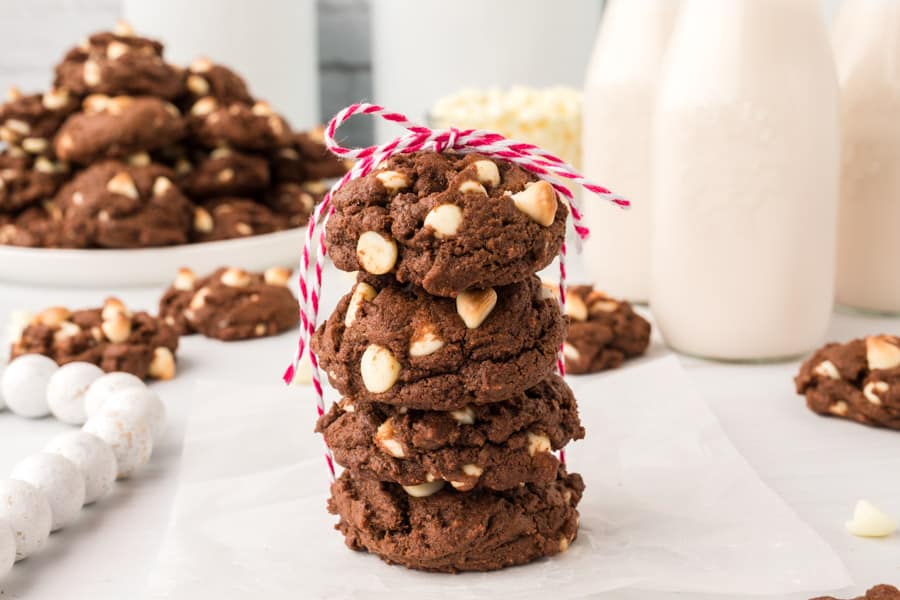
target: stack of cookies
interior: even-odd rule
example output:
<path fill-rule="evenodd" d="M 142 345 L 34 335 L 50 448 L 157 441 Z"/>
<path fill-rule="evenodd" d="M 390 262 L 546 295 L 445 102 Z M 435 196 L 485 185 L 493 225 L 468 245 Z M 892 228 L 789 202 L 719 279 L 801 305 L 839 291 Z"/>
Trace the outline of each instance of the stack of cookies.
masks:
<path fill-rule="evenodd" d="M 524 563 L 565 551 L 578 534 L 577 506 L 584 487 L 580 475 L 569 474 L 553 452 L 584 435 L 572 391 L 555 373 L 556 356 L 565 336 L 565 321 L 553 296 L 534 274 L 554 260 L 564 239 L 567 210 L 550 185 L 512 164 L 475 155 L 422 152 L 393 157 L 369 176 L 349 182 L 334 197 L 335 212 L 326 228 L 329 251 L 337 268 L 359 272 L 357 284 L 316 333 L 311 343 L 331 383 L 344 396 L 317 424 L 344 470 L 333 486 L 328 510 L 340 517 L 338 526 L 350 548 L 374 553 L 386 561 L 418 569 L 446 572 L 491 570 Z"/>
<path fill-rule="evenodd" d="M 7 102 L 0 106 L 0 138 L 6 145 L 0 152 L 0 244 L 40 247 L 91 248 L 125 248 L 162 246 L 251 236 L 304 225 L 326 188 L 320 179 L 342 175 L 345 165 L 327 153 L 314 134 L 296 133 L 267 103 L 252 96 L 242 78 L 226 67 L 201 58 L 185 69 L 165 62 L 160 42 L 137 36 L 124 24 L 114 31 L 95 34 L 67 53 L 55 70 L 54 88 L 44 93 L 25 95 L 11 89 Z"/>

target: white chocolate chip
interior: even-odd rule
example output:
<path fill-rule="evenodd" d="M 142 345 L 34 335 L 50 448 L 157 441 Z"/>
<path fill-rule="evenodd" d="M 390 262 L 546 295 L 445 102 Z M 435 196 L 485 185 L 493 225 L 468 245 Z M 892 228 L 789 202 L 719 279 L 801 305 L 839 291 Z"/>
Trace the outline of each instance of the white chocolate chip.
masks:
<path fill-rule="evenodd" d="M 497 292 L 492 288 L 488 288 L 483 290 L 467 290 L 457 295 L 456 302 L 457 311 L 468 329 L 476 329 L 485 321 L 495 307 L 497 302 Z"/>
<path fill-rule="evenodd" d="M 201 309 L 206 303 L 206 297 L 211 293 L 211 289 L 208 287 L 203 287 L 195 293 L 191 300 L 189 304 L 189 309 L 193 311 Z"/>
<path fill-rule="evenodd" d="M 436 334 L 433 326 L 429 324 L 418 331 L 413 335 L 410 341 L 409 354 L 412 357 L 420 357 L 430 355 L 444 347 L 445 341 Z"/>
<path fill-rule="evenodd" d="M 22 140 L 21 147 L 27 152 L 31 154 L 42 154 L 49 148 L 49 142 L 44 138 L 29 137 Z"/>
<path fill-rule="evenodd" d="M 114 343 L 122 343 L 126 341 L 131 334 L 132 324 L 130 318 L 121 313 L 114 313 L 112 317 L 103 321 L 100 328 L 108 340 Z"/>
<path fill-rule="evenodd" d="M 497 166 L 492 160 L 479 160 L 474 163 L 478 179 L 482 183 L 492 187 L 497 186 L 500 182 L 500 174 Z"/>
<path fill-rule="evenodd" d="M 214 159 L 218 159 L 227 157 L 233 154 L 233 151 L 227 146 L 221 146 L 216 148 L 210 152 L 210 158 Z"/>
<path fill-rule="evenodd" d="M 570 543 L 567 537 L 563 536 L 561 536 L 559 542 L 559 548 L 560 552 L 564 552 L 568 550 Z"/>
<path fill-rule="evenodd" d="M 813 370 L 814 373 L 824 377 L 837 380 L 841 379 L 841 376 L 835 364 L 829 360 L 825 360 L 818 364 Z"/>
<path fill-rule="evenodd" d="M 485 188 L 479 183 L 471 180 L 467 180 L 461 184 L 458 188 L 461 193 L 476 193 L 482 195 L 487 195 Z"/>
<path fill-rule="evenodd" d="M 195 231 L 203 233 L 208 233 L 213 230 L 214 224 L 211 214 L 205 209 L 201 207 L 197 207 L 194 212 L 194 216 L 193 223 Z"/>
<path fill-rule="evenodd" d="M 267 331 L 267 326 L 263 323 L 258 323 L 254 329 L 254 333 L 257 337 L 261 337 L 266 335 Z"/>
<path fill-rule="evenodd" d="M 410 185 L 409 181 L 405 175 L 396 171 L 383 171 L 376 174 L 376 179 L 378 179 L 389 193 L 396 193 Z"/>
<path fill-rule="evenodd" d="M 6 98 L 7 96 L 7 101 L 12 102 L 18 100 L 23 96 L 19 88 L 15 86 L 10 86 L 7 91 Z"/>
<path fill-rule="evenodd" d="M 26 136 L 30 133 L 31 129 L 30 125 L 26 122 L 18 119 L 8 119 L 4 124 L 5 127 L 13 132 L 22 136 Z"/>
<path fill-rule="evenodd" d="M 430 496 L 441 490 L 446 483 L 442 480 L 439 481 L 427 482 L 415 485 L 402 486 L 408 495 L 417 498 L 421 498 Z"/>
<path fill-rule="evenodd" d="M 394 423 L 392 418 L 389 418 L 378 427 L 375 437 L 376 443 L 387 453 L 397 458 L 405 458 L 405 452 L 402 445 L 394 436 Z"/>
<path fill-rule="evenodd" d="M 64 107 L 69 102 L 69 93 L 64 89 L 52 89 L 42 95 L 42 105 L 49 110 L 57 110 Z"/>
<path fill-rule="evenodd" d="M 170 102 L 165 102 L 164 107 L 167 112 L 174 117 L 178 118 L 182 116 L 179 108 Z"/>
<path fill-rule="evenodd" d="M 82 106 L 85 112 L 94 113 L 98 113 L 106 110 L 110 100 L 109 96 L 104 94 L 94 93 L 96 94 L 91 94 L 84 98 L 82 102 Z"/>
<path fill-rule="evenodd" d="M 581 297 L 573 293 L 566 295 L 565 314 L 568 316 L 577 321 L 586 321 L 588 317 L 588 309 Z"/>
<path fill-rule="evenodd" d="M 866 338 L 866 346 L 868 367 L 872 370 L 881 369 L 890 369 L 900 366 L 900 340 L 892 336 L 881 335 L 883 336 L 874 336 Z"/>
<path fill-rule="evenodd" d="M 107 191 L 134 199 L 139 198 L 139 193 L 133 180 L 127 172 L 122 171 L 113 176 L 107 183 L 106 187 Z"/>
<path fill-rule="evenodd" d="M 189 66 L 190 71 L 197 73 L 204 73 L 210 71 L 213 67 L 213 63 L 209 59 L 204 57 L 196 58 Z"/>
<path fill-rule="evenodd" d="M 92 60 L 87 60 L 83 65 L 83 79 L 85 84 L 92 87 L 97 85 L 100 83 L 101 79 L 100 69 L 98 64 Z"/>
<path fill-rule="evenodd" d="M 128 45 L 118 41 L 112 41 L 107 45 L 106 52 L 107 59 L 116 60 L 128 52 L 130 49 Z"/>
<path fill-rule="evenodd" d="M 883 381 L 878 381 L 876 382 L 870 382 L 865 385 L 863 392 L 864 397 L 871 403 L 874 405 L 880 406 L 882 403 L 881 399 L 878 394 L 883 394 L 889 392 L 889 384 Z"/>
<path fill-rule="evenodd" d="M 551 444 L 547 435 L 543 434 L 536 434 L 532 432 L 528 432 L 528 451 L 530 456 L 533 456 L 538 453 L 550 452 L 551 448 Z"/>
<path fill-rule="evenodd" d="M 206 96 L 197 100 L 190 109 L 190 113 L 195 116 L 203 117 L 208 115 L 218 108 L 218 104 L 214 97 Z"/>
<path fill-rule="evenodd" d="M 376 394 L 385 392 L 393 386 L 399 377 L 401 366 L 389 349 L 376 344 L 370 344 L 361 357 L 360 370 L 364 385 L 368 391 Z"/>
<path fill-rule="evenodd" d="M 257 101 L 251 108 L 252 114 L 259 116 L 269 116 L 273 114 L 271 107 L 267 102 L 263 101 Z"/>
<path fill-rule="evenodd" d="M 234 268 L 228 268 L 220 277 L 222 283 L 230 287 L 239 288 L 243 288 L 249 286 L 251 282 L 251 275 L 242 269 Z"/>
<path fill-rule="evenodd" d="M 196 281 L 196 276 L 193 271 L 187 268 L 180 268 L 173 283 L 174 289 L 181 291 L 193 291 Z"/>
<path fill-rule="evenodd" d="M 225 168 L 216 175 L 216 180 L 220 183 L 225 183 L 229 182 L 233 180 L 235 176 L 235 171 L 230 168 Z"/>
<path fill-rule="evenodd" d="M 348 306 L 344 321 L 345 327 L 349 327 L 355 322 L 358 311 L 364 302 L 371 301 L 375 298 L 377 292 L 372 286 L 364 282 L 360 282 L 355 287 Z"/>
<path fill-rule="evenodd" d="M 545 227 L 550 225 L 554 222 L 558 203 L 555 191 L 550 183 L 542 180 L 527 186 L 523 191 L 511 195 L 516 207 L 534 221 Z"/>
<path fill-rule="evenodd" d="M 609 299 L 598 299 L 591 301 L 590 297 L 588 298 L 589 304 L 589 314 L 608 313 L 614 313 L 619 307 L 619 302 Z"/>
<path fill-rule="evenodd" d="M 181 158 L 176 161 L 175 166 L 175 172 L 179 175 L 183 175 L 190 172 L 193 168 L 191 163 L 187 159 Z"/>
<path fill-rule="evenodd" d="M 164 176 L 160 176 L 155 179 L 152 190 L 153 195 L 157 197 L 163 196 L 169 192 L 173 188 L 173 184 L 171 180 Z"/>
<path fill-rule="evenodd" d="M 244 236 L 248 236 L 253 234 L 253 229 L 249 224 L 243 223 L 237 223 L 234 228 L 236 232 L 240 235 Z"/>
<path fill-rule="evenodd" d="M 46 309 L 35 315 L 34 322 L 40 324 L 50 327 L 54 327 L 58 326 L 63 322 L 69 319 L 71 315 L 70 311 L 66 308 L 57 306 Z"/>
<path fill-rule="evenodd" d="M 208 94 L 210 89 L 209 84 L 205 78 L 195 74 L 193 74 L 187 77 L 186 86 L 190 92 L 197 96 L 204 96 Z"/>
<path fill-rule="evenodd" d="M 433 208 L 426 216 L 424 222 L 424 226 L 430 226 L 434 231 L 435 238 L 443 239 L 455 236 L 462 222 L 462 210 L 457 206 L 453 204 L 442 204 Z"/>
<path fill-rule="evenodd" d="M 564 357 L 572 361 L 576 361 L 580 360 L 581 356 L 579 351 L 573 345 L 568 342 L 564 342 L 563 347 L 563 353 Z"/>
<path fill-rule="evenodd" d="M 397 243 L 392 239 L 374 231 L 366 231 L 360 236 L 357 244 L 356 253 L 360 266 L 369 273 L 379 275 L 387 273 L 393 269 L 398 257 Z"/>
<path fill-rule="evenodd" d="M 70 321 L 65 321 L 59 324 L 59 328 L 54 334 L 54 342 L 59 343 L 81 333 L 81 327 Z"/>
<path fill-rule="evenodd" d="M 168 380 L 174 378 L 176 369 L 174 356 L 171 350 L 166 347 L 157 347 L 154 351 L 148 370 L 149 376 L 161 380 Z"/>
<path fill-rule="evenodd" d="M 842 401 L 839 401 L 828 407 L 828 412 L 837 416 L 845 416 L 847 413 L 849 408 L 846 402 Z"/>
<path fill-rule="evenodd" d="M 119 36 L 124 37 L 130 37 L 134 35 L 134 30 L 131 25 L 127 22 L 123 20 L 118 20 L 114 28 L 114 33 Z"/>
<path fill-rule="evenodd" d="M 450 411 L 451 416 L 461 425 L 473 425 L 475 422 L 475 412 L 471 407 L 467 406 L 461 409 Z"/>
<path fill-rule="evenodd" d="M 110 297 L 105 300 L 101 313 L 101 318 L 105 320 L 113 319 L 116 315 L 121 314 L 130 317 L 131 313 L 122 301 L 114 297 Z"/>
<path fill-rule="evenodd" d="M 477 465 L 473 464 L 467 464 L 462 467 L 463 473 L 469 476 L 477 477 L 481 476 L 483 472 L 483 468 Z"/>
<path fill-rule="evenodd" d="M 861 537 L 885 537 L 894 533 L 897 529 L 897 523 L 894 519 L 887 515 L 871 503 L 865 500 L 859 500 L 856 505 L 852 520 L 846 523 L 846 528 L 851 534 Z"/>
<path fill-rule="evenodd" d="M 132 101 L 132 98 L 127 96 L 117 96 L 109 100 L 106 107 L 107 111 L 114 115 L 122 114 L 127 107 L 131 105 Z"/>
<path fill-rule="evenodd" d="M 264 272 L 264 280 L 266 284 L 275 286 L 286 287 L 291 276 L 292 272 L 291 270 L 283 267 L 271 267 Z"/>
<path fill-rule="evenodd" d="M 559 290 L 559 286 L 554 282 L 546 280 L 541 280 L 541 298 L 545 300 L 550 299 L 558 300 L 560 296 Z"/>
<path fill-rule="evenodd" d="M 128 164 L 132 166 L 147 166 L 151 163 L 151 159 L 150 155 L 146 152 L 141 151 L 130 155 L 127 159 Z"/>

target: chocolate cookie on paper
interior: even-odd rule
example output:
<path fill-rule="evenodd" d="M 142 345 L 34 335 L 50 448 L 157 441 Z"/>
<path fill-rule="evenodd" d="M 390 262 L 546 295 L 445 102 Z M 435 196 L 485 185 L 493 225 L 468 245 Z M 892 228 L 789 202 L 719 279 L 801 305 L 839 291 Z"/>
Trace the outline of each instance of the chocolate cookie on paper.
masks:
<path fill-rule="evenodd" d="M 486 405 L 469 406 L 453 411 L 437 411 L 409 410 L 385 404 L 356 402 L 345 398 L 318 421 L 317 431 L 322 432 L 338 463 L 359 476 L 406 485 L 445 481 L 461 492 L 480 487 L 504 491 L 525 483 L 549 483 L 555 479 L 559 462 L 553 452 L 584 435 L 574 397 L 565 382 L 557 376 L 552 376 L 534 387 L 505 401 Z"/>
<path fill-rule="evenodd" d="M 0 212 L 16 212 L 47 199 L 52 198 L 69 172 L 69 167 L 66 163 L 43 156 L 32 156 L 16 146 L 0 150 Z"/>
<path fill-rule="evenodd" d="M 19 147 L 29 154 L 46 155 L 50 149 L 53 137 L 65 119 L 79 108 L 80 103 L 78 98 L 64 89 L 54 89 L 42 94 L 23 95 L 15 87 L 9 92 L 7 101 L 0 108 L 0 139 L 10 145 Z"/>
<path fill-rule="evenodd" d="M 209 148 L 224 146 L 253 151 L 266 151 L 287 145 L 291 139 L 291 130 L 286 121 L 272 110 L 268 103 L 259 101 L 251 105 L 236 102 L 222 103 L 211 96 L 206 96 L 194 102 L 189 111 L 192 136 L 199 143 Z"/>
<path fill-rule="evenodd" d="M 174 175 L 171 170 L 160 165 L 134 166 L 116 161 L 105 161 L 95 164 L 83 171 L 61 189 L 56 200 L 63 212 L 66 224 L 65 235 L 72 244 L 88 247 L 115 248 L 134 248 L 163 246 L 187 243 L 193 214 L 193 206 L 173 182 Z"/>
<path fill-rule="evenodd" d="M 567 210 L 550 185 L 511 163 L 489 159 L 479 155 L 422 152 L 417 154 L 393 156 L 382 168 L 366 177 L 349 182 L 334 197 L 335 210 L 327 229 L 329 253 L 338 268 L 349 271 L 360 270 L 377 275 L 391 273 L 400 281 L 420 286 L 433 295 L 452 296 L 469 288 L 495 287 L 523 280 L 548 265 L 558 253 L 564 238 Z"/>
<path fill-rule="evenodd" d="M 248 198 L 233 197 L 211 199 L 195 209 L 191 239 L 196 242 L 211 242 L 252 236 L 275 232 L 287 228 L 286 218 L 275 214 L 266 206 Z"/>
<path fill-rule="evenodd" d="M 38 313 L 28 322 L 24 324 L 18 339 L 12 343 L 11 359 L 30 353 L 44 354 L 60 364 L 78 361 L 91 362 L 108 372 L 125 371 L 142 378 L 171 379 L 175 374 L 175 355 L 178 345 L 178 336 L 174 329 L 145 312 L 131 312 L 121 301 L 109 297 L 102 308 L 71 311 L 63 307 L 52 307 Z"/>
<path fill-rule="evenodd" d="M 526 563 L 566 551 L 577 537 L 579 517 L 576 507 L 585 488 L 581 477 L 560 467 L 556 480 L 543 484 L 527 484 L 505 491 L 477 490 L 462 493 L 440 482 L 405 489 L 398 485 L 357 477 L 346 471 L 332 484 L 329 511 L 341 517 L 337 527 L 344 535 L 347 546 L 354 550 L 371 552 L 386 562 L 400 564 L 410 568 L 436 572 L 489 571 Z"/>
<path fill-rule="evenodd" d="M 92 35 L 80 45 L 70 50 L 56 67 L 55 87 L 67 89 L 81 96 L 96 93 L 115 95 L 147 95 L 171 100 L 181 95 L 185 88 L 185 74 L 183 70 L 167 63 L 162 59 L 163 45 L 157 41 L 137 36 L 127 24 L 120 23 L 113 32 L 105 32 Z"/>
<path fill-rule="evenodd" d="M 872 426 L 900 429 L 900 339 L 890 335 L 878 335 L 851 341 L 845 344 L 830 343 L 819 350 L 801 366 L 800 372 L 795 378 L 796 389 L 799 394 L 805 395 L 808 407 L 818 414 L 843 418 Z"/>
<path fill-rule="evenodd" d="M 358 282 L 351 293 L 343 297 L 335 311 L 313 336 L 312 346 L 331 383 L 342 395 L 359 401 L 374 402 L 431 410 L 455 410 L 470 404 L 483 404 L 505 400 L 538 384 L 554 369 L 557 351 L 563 340 L 565 324 L 555 300 L 544 295 L 537 277 L 532 276 L 526 280 L 505 286 L 461 293 L 455 299 L 431 296 L 419 288 L 398 284 L 388 277 Z"/>
<path fill-rule="evenodd" d="M 205 198 L 221 196 L 238 196 L 255 194 L 269 188 L 270 178 L 268 163 L 264 158 L 254 155 L 237 152 L 227 147 L 221 147 L 208 152 L 196 152 L 191 168 L 178 177 L 179 186 L 193 198 Z"/>
<path fill-rule="evenodd" d="M 147 96 L 120 96 L 110 97 L 99 93 L 86 97 L 83 103 L 83 111 L 69 117 L 56 135 L 53 145 L 56 155 L 61 159 L 83 164 L 87 164 L 102 158 L 116 158 L 123 157 L 142 151 L 151 151 L 172 144 L 185 135 L 185 123 L 178 109 L 171 103 L 161 99 Z"/>
<path fill-rule="evenodd" d="M 613 299 L 589 286 L 573 286 L 567 288 L 567 299 L 565 310 L 568 322 L 568 329 L 563 351 L 567 373 L 576 374 L 594 373 L 618 367 L 627 359 L 636 357 L 645 353 L 650 341 L 651 326 L 649 322 L 635 312 L 630 303 Z M 547 290 L 558 297 L 558 285 L 546 283 Z"/>
<path fill-rule="evenodd" d="M 291 274 L 290 270 L 278 267 L 269 269 L 262 273 L 249 273 L 239 268 L 220 268 L 209 276 L 198 278 L 190 269 L 181 269 L 172 285 L 161 298 L 159 309 L 160 317 L 182 335 L 198 332 L 212 338 L 228 341 L 275 335 L 296 326 L 299 318 L 299 304 L 287 286 Z"/>

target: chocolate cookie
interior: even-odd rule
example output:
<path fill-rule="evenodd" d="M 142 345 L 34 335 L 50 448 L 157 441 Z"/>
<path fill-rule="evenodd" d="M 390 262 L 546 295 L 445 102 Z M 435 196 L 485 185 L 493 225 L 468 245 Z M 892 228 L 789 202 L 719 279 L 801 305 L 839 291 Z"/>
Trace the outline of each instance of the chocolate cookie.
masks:
<path fill-rule="evenodd" d="M 97 163 L 83 171 L 64 187 L 57 196 L 57 201 L 64 213 L 66 238 L 72 243 L 85 247 L 132 248 L 183 244 L 187 242 L 193 211 L 192 205 L 172 181 L 174 174 L 162 165 L 132 166 L 116 161 Z"/>
<path fill-rule="evenodd" d="M 194 103 L 190 110 L 190 125 L 193 136 L 200 144 L 210 148 L 215 148 L 224 145 L 252 151 L 265 151 L 286 145 L 290 142 L 291 134 L 290 127 L 282 117 L 274 113 L 266 102 L 257 102 L 251 106 L 240 103 L 223 104 L 211 96 L 205 96 Z"/>
<path fill-rule="evenodd" d="M 298 321 L 299 309 L 298 302 L 287 286 L 291 272 L 282 268 L 270 268 L 264 273 L 252 274 L 238 268 L 220 268 L 207 277 L 199 278 L 188 269 L 181 269 L 172 285 L 165 293 L 160 302 L 159 315 L 182 335 L 197 332 L 212 338 L 229 341 L 274 335 L 295 327 Z"/>
<path fill-rule="evenodd" d="M 542 295 L 540 280 L 533 276 L 521 282 L 496 288 L 465 292 L 454 299 L 429 296 L 419 288 L 401 286 L 386 278 L 371 285 L 361 280 L 339 303 L 336 310 L 314 335 L 312 345 L 333 386 L 345 397 L 422 409 L 447 410 L 505 400 L 536 385 L 551 373 L 564 335 L 564 322 L 555 300 Z"/>
<path fill-rule="evenodd" d="M 236 152 L 228 148 L 222 147 L 209 152 L 200 153 L 193 162 L 192 168 L 179 177 L 178 182 L 180 187 L 192 197 L 199 198 L 222 196 L 238 196 L 252 194 L 262 191 L 269 186 L 269 170 L 268 163 L 263 157 Z"/>
<path fill-rule="evenodd" d="M 480 490 L 460 492 L 436 483 L 411 489 L 412 495 L 398 485 L 357 478 L 345 471 L 332 485 L 332 495 L 328 504 L 329 511 L 341 517 L 337 527 L 345 536 L 347 546 L 355 550 L 372 552 L 387 562 L 422 570 L 443 572 L 488 571 L 525 563 L 565 551 L 576 538 L 579 518 L 576 508 L 585 486 L 578 474 L 567 475 L 562 466 L 555 481 L 544 484 L 527 484 L 505 491 Z"/>
<path fill-rule="evenodd" d="M 881 584 L 869 589 L 865 594 L 854 599 L 855 600 L 900 600 L 900 590 L 892 585 Z M 839 600 L 833 597 L 818 597 L 811 600 Z"/>
<path fill-rule="evenodd" d="M 451 411 L 408 410 L 385 404 L 355 402 L 346 399 L 333 407 L 317 424 L 317 431 L 322 432 L 338 463 L 359 476 L 406 485 L 413 485 L 444 480 L 460 491 L 481 487 L 498 490 L 510 489 L 522 483 L 549 483 L 555 479 L 559 462 L 551 452 L 584 435 L 573 394 L 563 380 L 555 375 L 536 386 L 505 401 Z"/>
<path fill-rule="evenodd" d="M 471 287 L 495 287 L 523 280 L 549 264 L 558 252 L 564 239 L 567 210 L 549 183 L 541 181 L 515 165 L 474 155 L 423 152 L 413 155 L 399 155 L 391 158 L 383 168 L 367 177 L 349 182 L 334 197 L 335 211 L 327 229 L 329 253 L 338 269 L 352 271 L 360 269 L 375 274 L 391 273 L 400 281 L 421 286 L 432 295 L 451 296 Z"/>
<path fill-rule="evenodd" d="M 10 89 L 8 101 L 0 107 L 0 139 L 8 144 L 21 147 L 24 151 L 34 154 L 46 154 L 50 147 L 50 143 L 63 121 L 79 107 L 79 99 L 64 89 L 54 89 L 42 94 L 23 95 L 15 89 Z"/>
<path fill-rule="evenodd" d="M 132 313 L 116 298 L 108 298 L 102 308 L 72 311 L 62 307 L 53 307 L 38 313 L 22 331 L 18 339 L 12 344 L 11 359 L 24 354 L 35 353 L 46 355 L 61 364 L 77 361 L 91 362 L 108 372 L 125 371 L 142 378 L 171 379 L 175 374 L 175 354 L 178 344 L 178 337 L 174 329 L 145 312 Z"/>
<path fill-rule="evenodd" d="M 324 144 L 323 131 L 320 127 L 308 132 L 301 132 L 294 134 L 291 145 L 278 149 L 272 156 L 271 160 L 274 179 L 279 182 L 300 183 L 340 177 L 346 173 L 348 167 L 344 162 L 329 152 Z"/>
<path fill-rule="evenodd" d="M 266 205 L 270 207 L 275 214 L 285 217 L 288 226 L 293 228 L 306 225 L 316 206 L 322 199 L 327 189 L 324 185 L 316 182 L 304 183 L 306 184 L 282 183 L 272 188 L 264 198 Z"/>
<path fill-rule="evenodd" d="M 161 99 L 147 96 L 121 96 L 111 97 L 95 93 L 84 100 L 84 111 L 73 115 L 63 124 L 54 141 L 55 154 L 62 159 L 84 164 L 103 158 L 123 157 L 139 151 L 153 150 L 170 144 L 183 137 L 185 130 L 184 120 L 177 108 L 171 103 Z"/>
<path fill-rule="evenodd" d="M 900 339 L 887 334 L 854 340 L 845 344 L 827 344 L 802 365 L 799 373 L 795 378 L 796 389 L 799 394 L 805 395 L 808 407 L 818 414 L 841 417 L 872 426 L 900 429 Z"/>
<path fill-rule="evenodd" d="M 568 322 L 568 329 L 563 351 L 567 373 L 576 374 L 595 373 L 620 366 L 625 359 L 642 355 L 649 345 L 651 328 L 649 322 L 634 312 L 630 303 L 612 299 L 589 286 L 573 286 L 567 288 L 567 299 L 565 310 Z M 544 285 L 558 298 L 558 287 L 553 284 Z"/>
<path fill-rule="evenodd" d="M 51 199 L 70 170 L 67 164 L 42 156 L 35 157 L 14 146 L 0 151 L 0 212 L 16 212 L 46 199 Z"/>
<path fill-rule="evenodd" d="M 235 102 L 253 105 L 254 99 L 250 94 L 243 78 L 230 69 L 220 64 L 216 64 L 205 58 L 199 58 L 190 64 L 186 81 L 186 87 L 192 101 L 209 95 L 222 104 L 229 104 Z"/>
<path fill-rule="evenodd" d="M 245 237 L 278 231 L 286 227 L 285 219 L 274 214 L 269 208 L 250 199 L 237 197 L 214 198 L 195 210 L 192 237 L 192 241 L 201 242 L 217 241 Z"/>
<path fill-rule="evenodd" d="M 130 27 L 121 23 L 114 32 L 99 33 L 91 36 L 82 44 L 70 50 L 56 69 L 55 86 L 68 89 L 79 95 L 98 93 L 112 95 L 149 95 L 171 100 L 182 94 L 185 86 L 185 74 L 181 69 L 165 62 L 162 57 L 163 46 L 159 42 L 134 35 Z"/>
<path fill-rule="evenodd" d="M 29 207 L 15 217 L 8 216 L 6 220 L 0 219 L 0 244 L 28 247 L 63 248 L 75 248 L 79 247 L 65 238 L 63 231 L 64 226 L 62 212 L 52 200 L 46 200 L 37 205 Z"/>

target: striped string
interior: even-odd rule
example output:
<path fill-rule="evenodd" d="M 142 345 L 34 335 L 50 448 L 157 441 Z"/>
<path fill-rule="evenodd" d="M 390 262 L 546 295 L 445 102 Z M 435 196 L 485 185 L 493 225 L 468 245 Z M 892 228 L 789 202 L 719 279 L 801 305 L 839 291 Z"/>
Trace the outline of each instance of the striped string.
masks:
<path fill-rule="evenodd" d="M 589 181 L 563 160 L 532 144 L 508 139 L 494 132 L 475 129 L 456 129 L 433 130 L 410 121 L 407 117 L 374 104 L 358 103 L 341 110 L 331 119 L 324 133 L 325 143 L 329 150 L 338 157 L 356 160 L 354 166 L 332 186 L 310 218 L 303 248 L 299 275 L 301 335 L 293 360 L 283 376 L 286 383 L 292 382 L 301 358 L 308 353 L 312 369 L 312 381 L 317 397 L 317 414 L 322 417 L 326 409 L 323 386 L 317 358 L 308 346 L 317 324 L 327 249 L 325 241 L 325 227 L 334 210 L 331 197 L 349 181 L 367 176 L 392 155 L 424 151 L 474 153 L 511 162 L 549 182 L 566 202 L 579 243 L 588 237 L 590 231 L 583 223 L 583 215 L 576 197 L 566 184 L 575 184 L 619 207 L 627 208 L 631 203 L 600 185 Z M 404 134 L 384 144 L 358 148 L 345 148 L 336 141 L 336 134 L 340 126 L 355 115 L 372 115 L 396 124 L 406 130 Z M 565 307 L 566 258 L 567 248 L 564 242 L 560 255 L 560 304 Z M 335 475 L 332 452 L 325 444 L 325 459 L 333 480 Z M 561 347 L 557 362 L 560 373 L 565 373 Z M 310 265 L 314 254 L 316 262 Z"/>

